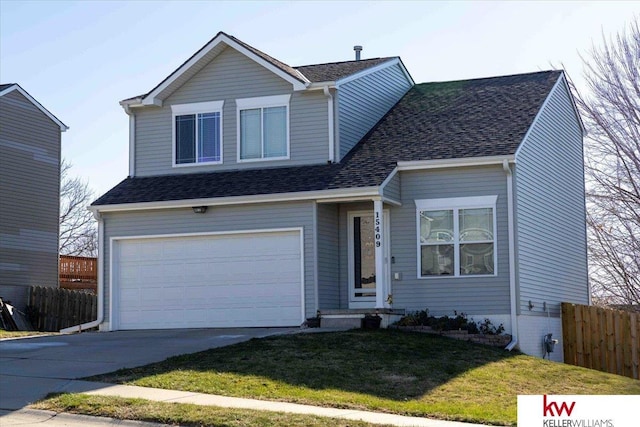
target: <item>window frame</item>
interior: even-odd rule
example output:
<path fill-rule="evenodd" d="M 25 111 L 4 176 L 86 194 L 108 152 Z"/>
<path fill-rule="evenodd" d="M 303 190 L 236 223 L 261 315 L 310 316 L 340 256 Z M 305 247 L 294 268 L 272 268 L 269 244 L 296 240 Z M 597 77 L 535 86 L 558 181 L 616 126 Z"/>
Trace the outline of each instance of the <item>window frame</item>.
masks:
<path fill-rule="evenodd" d="M 180 168 L 181 167 L 187 167 L 222 164 L 224 160 L 223 127 L 223 113 L 224 101 L 211 101 L 209 102 L 204 102 L 184 104 L 177 104 L 171 105 L 172 115 L 172 167 Z M 198 114 L 208 114 L 210 113 L 219 113 L 219 133 L 218 137 L 219 141 L 220 160 L 216 161 L 199 161 L 197 156 L 199 145 L 198 134 L 199 136 L 198 127 L 199 125 Z M 177 163 L 176 154 L 177 154 L 176 125 L 176 117 L 185 115 L 195 115 L 196 129 L 195 161 L 191 163 Z"/>
<path fill-rule="evenodd" d="M 284 95 L 279 95 L 259 97 L 236 99 L 237 155 L 237 163 L 245 163 L 269 161 L 290 160 L 290 103 L 291 93 Z M 264 157 L 265 146 L 264 145 L 264 108 L 285 107 L 285 111 L 286 151 L 286 155 L 275 157 Z M 241 110 L 260 109 L 260 114 L 262 127 L 260 132 L 261 138 L 261 158 L 241 159 Z"/>
<path fill-rule="evenodd" d="M 416 211 L 417 271 L 417 278 L 429 280 L 439 279 L 462 278 L 472 278 L 493 277 L 497 276 L 498 268 L 498 252 L 497 213 L 496 208 L 498 195 L 492 195 L 490 196 L 482 196 L 451 198 L 427 199 L 415 199 Z M 471 209 L 481 209 L 488 208 L 492 209 L 493 229 L 493 274 L 460 274 L 461 264 L 460 243 L 460 223 L 459 214 L 460 210 Z M 420 240 L 421 236 L 420 217 L 422 211 L 452 211 L 453 219 L 453 239 L 449 244 L 453 245 L 454 258 L 452 275 L 422 275 L 422 259 L 421 248 L 424 246 L 433 246 L 428 244 L 422 244 Z"/>

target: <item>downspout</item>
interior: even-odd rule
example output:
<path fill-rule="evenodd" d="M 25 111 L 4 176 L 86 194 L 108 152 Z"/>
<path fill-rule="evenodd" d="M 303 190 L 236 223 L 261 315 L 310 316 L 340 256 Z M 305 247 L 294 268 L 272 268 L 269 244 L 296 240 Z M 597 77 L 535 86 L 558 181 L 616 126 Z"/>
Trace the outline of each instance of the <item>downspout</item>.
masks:
<path fill-rule="evenodd" d="M 104 221 L 102 215 L 98 212 L 94 212 L 94 216 L 98 222 L 98 259 L 97 294 L 97 319 L 94 321 L 62 329 L 58 332 L 62 334 L 69 334 L 97 327 L 104 321 L 104 279 L 103 258 L 104 236 Z"/>
<path fill-rule="evenodd" d="M 124 105 L 123 107 L 126 113 L 129 117 L 129 177 L 135 176 L 135 124 L 136 126 L 135 116 L 131 110 L 129 105 Z"/>
<path fill-rule="evenodd" d="M 518 328 L 516 292 L 515 257 L 515 241 L 513 195 L 513 175 L 507 159 L 503 161 L 503 168 L 507 176 L 507 194 L 508 216 L 508 230 L 509 252 L 509 275 L 510 297 L 510 303 L 511 329 L 512 341 L 504 348 L 510 352 L 518 343 Z"/>
<path fill-rule="evenodd" d="M 328 85 L 323 88 L 324 95 L 327 97 L 328 107 L 328 127 L 329 135 L 328 133 L 329 145 L 329 163 L 333 163 L 335 161 L 335 157 L 334 150 L 335 152 L 334 131 L 334 108 L 333 97 L 329 91 L 329 87 Z"/>

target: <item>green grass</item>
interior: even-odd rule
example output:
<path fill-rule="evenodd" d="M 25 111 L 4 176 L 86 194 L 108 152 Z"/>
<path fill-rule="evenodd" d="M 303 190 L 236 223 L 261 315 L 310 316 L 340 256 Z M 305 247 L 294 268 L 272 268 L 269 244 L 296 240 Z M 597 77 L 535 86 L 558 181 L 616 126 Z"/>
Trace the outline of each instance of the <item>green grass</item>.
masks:
<path fill-rule="evenodd" d="M 49 335 L 53 333 L 48 332 L 26 331 L 7 331 L 3 329 L 0 329 L 0 339 L 10 338 L 25 337 L 30 336 L 45 335 Z"/>
<path fill-rule="evenodd" d="M 107 417 L 124 420 L 136 420 L 184 426 L 242 427 L 246 426 L 267 427 L 275 426 L 310 427 L 336 426 L 341 427 L 370 427 L 382 425 L 347 420 L 326 418 L 317 416 L 292 414 L 277 412 L 233 409 L 187 404 L 155 402 L 139 399 L 128 399 L 115 397 L 95 396 L 83 394 L 61 394 L 44 400 L 31 406 L 32 408 L 55 411 Z"/>
<path fill-rule="evenodd" d="M 171 358 L 159 363 L 90 378 L 99 381 L 123 383 L 152 387 L 344 408 L 350 408 L 463 421 L 508 425 L 516 423 L 516 399 L 518 394 L 640 394 L 640 381 L 595 371 L 552 362 L 500 349 L 453 340 L 431 335 L 389 330 L 286 335 L 252 340 L 231 346 Z"/>

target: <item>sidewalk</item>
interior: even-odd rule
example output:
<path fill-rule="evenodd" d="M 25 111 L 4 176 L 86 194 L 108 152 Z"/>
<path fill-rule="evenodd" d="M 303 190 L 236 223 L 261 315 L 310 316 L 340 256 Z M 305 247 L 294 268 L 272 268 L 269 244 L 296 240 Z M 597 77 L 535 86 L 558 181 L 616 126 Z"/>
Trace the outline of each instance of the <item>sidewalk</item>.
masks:
<path fill-rule="evenodd" d="M 26 427 L 109 427 L 113 426 L 126 427 L 165 427 L 165 424 L 160 424 L 138 421 L 132 421 L 120 420 L 104 417 L 99 417 L 66 413 L 58 413 L 51 411 L 24 408 L 19 410 L 8 412 L 10 411 L 0 410 L 0 427 L 11 427 L 15 426 Z"/>
<path fill-rule="evenodd" d="M 200 405 L 208 405 L 231 408 L 262 410 L 302 414 L 309 414 L 327 417 L 361 421 L 399 426 L 432 427 L 479 427 L 480 425 L 390 414 L 355 410 L 330 408 L 282 402 L 266 401 L 189 392 L 141 387 L 82 381 L 71 381 L 62 391 L 72 393 L 83 393 L 95 395 L 114 396 L 129 398 L 140 398 L 154 401 L 178 403 L 188 403 Z"/>

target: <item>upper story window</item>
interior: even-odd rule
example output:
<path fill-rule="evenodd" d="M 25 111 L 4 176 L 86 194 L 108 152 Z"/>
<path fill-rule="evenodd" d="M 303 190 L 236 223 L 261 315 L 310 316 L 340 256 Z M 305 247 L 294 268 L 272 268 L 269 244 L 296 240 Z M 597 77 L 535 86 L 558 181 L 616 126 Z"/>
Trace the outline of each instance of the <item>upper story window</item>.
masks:
<path fill-rule="evenodd" d="M 418 255 L 418 278 L 449 276 L 453 277 L 479 275 L 495 275 L 497 270 L 495 233 L 496 225 L 496 206 L 497 196 L 483 196 L 460 198 L 416 200 L 417 213 Z"/>
<path fill-rule="evenodd" d="M 208 102 L 172 105 L 173 127 L 173 166 L 179 166 L 206 163 L 222 163 L 222 115 L 223 101 Z"/>
<path fill-rule="evenodd" d="M 290 95 L 271 96 L 254 98 L 237 99 L 238 147 L 238 162 L 267 160 L 289 159 L 289 107 Z"/>

